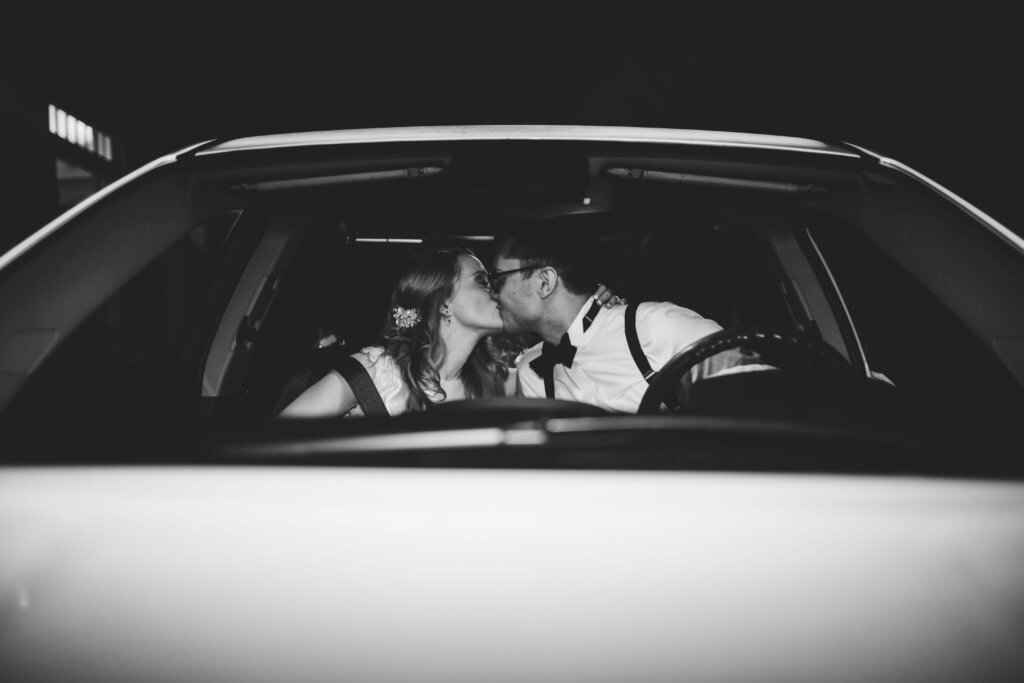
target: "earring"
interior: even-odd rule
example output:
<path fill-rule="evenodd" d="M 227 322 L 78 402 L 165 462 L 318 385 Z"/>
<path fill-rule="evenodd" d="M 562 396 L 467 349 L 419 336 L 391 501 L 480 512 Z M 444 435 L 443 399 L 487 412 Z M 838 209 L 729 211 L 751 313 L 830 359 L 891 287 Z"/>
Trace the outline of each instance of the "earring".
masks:
<path fill-rule="evenodd" d="M 446 306 L 442 308 L 441 313 L 446 323 L 451 323 L 452 319 L 452 313 L 450 309 Z"/>

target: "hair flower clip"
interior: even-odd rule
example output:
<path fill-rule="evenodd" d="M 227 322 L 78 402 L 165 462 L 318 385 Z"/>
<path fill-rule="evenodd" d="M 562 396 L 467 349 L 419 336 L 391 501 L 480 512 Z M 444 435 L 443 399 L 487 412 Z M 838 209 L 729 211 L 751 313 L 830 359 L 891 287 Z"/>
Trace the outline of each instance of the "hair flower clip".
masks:
<path fill-rule="evenodd" d="M 413 327 L 421 321 L 421 313 L 415 308 L 404 308 L 400 306 L 395 306 L 392 310 L 392 315 L 397 328 L 403 330 Z"/>

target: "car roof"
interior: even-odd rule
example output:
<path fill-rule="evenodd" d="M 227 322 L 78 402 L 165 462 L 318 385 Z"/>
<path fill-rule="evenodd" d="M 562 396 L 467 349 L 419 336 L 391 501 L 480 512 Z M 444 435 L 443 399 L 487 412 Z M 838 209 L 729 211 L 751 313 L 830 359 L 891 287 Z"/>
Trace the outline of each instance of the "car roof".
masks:
<path fill-rule="evenodd" d="M 691 129 L 651 128 L 619 126 L 539 125 L 468 125 L 391 127 L 311 131 L 208 140 L 187 146 L 153 160 L 90 196 L 65 213 L 58 216 L 0 256 L 0 272 L 70 220 L 87 211 L 118 189 L 159 168 L 173 165 L 180 160 L 201 157 L 210 158 L 229 157 L 233 153 L 311 148 L 342 147 L 347 145 L 458 142 L 525 141 L 657 144 L 710 149 L 802 153 L 818 158 L 864 159 L 865 151 L 849 146 L 840 146 L 808 138 L 764 134 Z"/>
<path fill-rule="evenodd" d="M 685 129 L 565 125 L 460 125 L 456 126 L 421 126 L 314 131 L 245 137 L 212 142 L 194 151 L 195 156 L 208 156 L 231 152 L 315 146 L 379 143 L 506 140 L 624 142 L 791 151 L 856 158 L 861 156 L 856 150 L 808 138 L 749 133 Z"/>

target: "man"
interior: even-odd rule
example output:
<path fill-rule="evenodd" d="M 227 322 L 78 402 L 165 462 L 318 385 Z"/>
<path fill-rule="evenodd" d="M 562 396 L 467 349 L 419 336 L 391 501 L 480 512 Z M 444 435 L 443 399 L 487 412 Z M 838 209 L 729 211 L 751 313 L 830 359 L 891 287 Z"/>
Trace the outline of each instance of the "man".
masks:
<path fill-rule="evenodd" d="M 493 294 L 499 302 L 506 333 L 534 332 L 544 340 L 526 351 L 517 363 L 520 391 L 525 397 L 550 397 L 590 403 L 611 411 L 635 413 L 648 386 L 647 377 L 692 343 L 723 328 L 719 324 L 691 310 L 666 302 L 641 304 L 635 308 L 635 320 L 630 319 L 628 306 L 605 308 L 595 304 L 594 293 L 598 285 L 592 269 L 594 261 L 585 252 L 582 242 L 533 237 L 505 239 L 498 245 L 491 280 Z M 695 379 L 742 362 L 742 354 L 734 352 L 711 358 L 693 371 Z M 628 333 L 636 329 L 636 353 L 631 351 Z"/>

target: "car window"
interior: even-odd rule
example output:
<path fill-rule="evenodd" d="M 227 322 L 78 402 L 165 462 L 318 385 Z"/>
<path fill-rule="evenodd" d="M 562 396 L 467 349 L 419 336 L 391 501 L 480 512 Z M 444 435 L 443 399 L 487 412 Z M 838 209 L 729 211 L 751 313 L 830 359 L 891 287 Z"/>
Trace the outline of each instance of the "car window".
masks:
<path fill-rule="evenodd" d="M 195 408 L 198 392 L 182 352 L 190 322 L 196 314 L 208 273 L 237 216 L 231 212 L 197 227 L 159 256 L 98 308 L 35 371 L 5 413 L 5 428 L 16 429 L 22 440 L 34 443 L 39 449 L 48 449 L 52 442 L 69 440 L 101 444 L 130 443 L 135 428 L 143 429 L 152 419 L 187 415 Z"/>
<path fill-rule="evenodd" d="M 1012 405 L 1020 409 L 1022 397 L 1010 374 L 989 349 L 913 277 L 862 234 L 836 226 L 813 228 L 811 233 L 824 258 L 848 309 L 868 365 L 873 372 L 880 373 L 936 419 L 943 415 L 953 419 L 992 419 L 1010 414 Z"/>
<path fill-rule="evenodd" d="M 378 333 L 383 323 L 393 282 L 397 279 L 407 254 L 416 245 L 352 242 L 333 225 L 323 225 L 289 238 L 297 242 L 294 254 L 276 264 L 268 274 L 268 281 L 276 281 L 274 292 L 258 328 L 246 338 L 246 348 L 237 351 L 238 387 L 227 384 L 221 388 L 218 411 L 223 414 L 237 409 L 246 414 L 267 415 L 278 399 L 282 388 L 293 372 L 315 365 L 320 351 L 327 347 L 339 347 L 350 353 L 379 342 Z"/>

